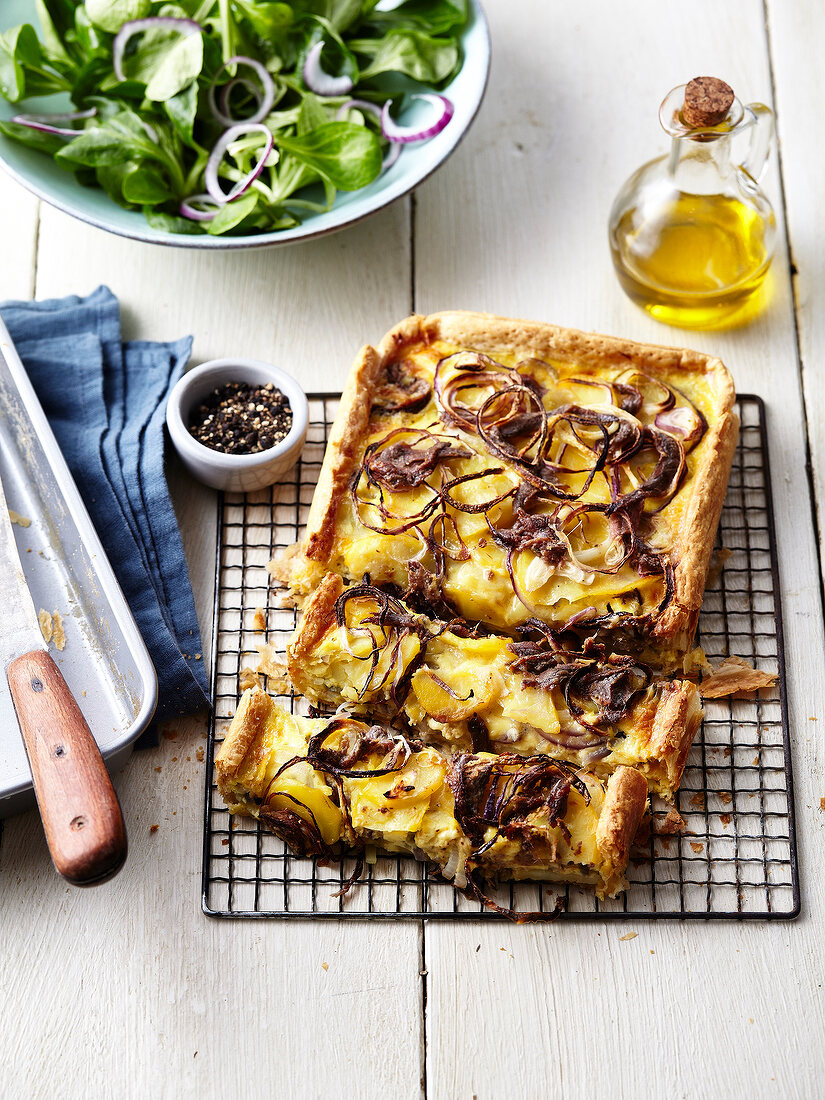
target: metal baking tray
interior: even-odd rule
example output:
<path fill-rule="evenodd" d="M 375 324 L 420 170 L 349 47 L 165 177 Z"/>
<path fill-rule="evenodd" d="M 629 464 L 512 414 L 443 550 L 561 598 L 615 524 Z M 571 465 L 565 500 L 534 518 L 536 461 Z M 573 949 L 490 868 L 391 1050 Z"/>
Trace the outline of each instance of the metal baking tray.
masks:
<path fill-rule="evenodd" d="M 10 509 L 32 522 L 27 527 L 14 525 L 19 554 L 36 609 L 61 612 L 67 640 L 63 652 L 50 645 L 50 651 L 78 702 L 111 772 L 120 768 L 129 756 L 134 742 L 150 722 L 157 703 L 157 680 L 154 667 L 73 479 L 5 326 L 0 322 L 0 473 Z M 23 811 L 34 804 L 31 774 L 5 676 L 0 674 L 0 818 Z"/>

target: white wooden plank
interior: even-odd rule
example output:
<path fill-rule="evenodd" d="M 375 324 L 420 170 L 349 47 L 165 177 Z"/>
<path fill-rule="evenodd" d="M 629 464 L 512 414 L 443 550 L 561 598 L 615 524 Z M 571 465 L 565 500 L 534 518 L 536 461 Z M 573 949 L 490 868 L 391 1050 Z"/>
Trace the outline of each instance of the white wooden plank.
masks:
<path fill-rule="evenodd" d="M 422 1046 L 420 930 L 414 923 L 392 925 L 213 921 L 200 913 L 201 840 L 204 722 L 180 722 L 158 749 L 135 754 L 116 780 L 131 838 L 128 865 L 113 883 L 81 893 L 60 883 L 50 867 L 39 823 L 33 813 L 7 822 L 0 857 L 5 928 L 15 929 L 15 950 L 0 957 L 0 1008 L 7 1022 L 7 1048 L 16 1052 L 0 1070 L 0 1091 L 7 1095 L 85 1092 L 88 1096 L 286 1095 L 419 1096 Z M 297 376 L 308 390 L 340 387 L 360 342 L 378 335 L 409 310 L 409 210 L 404 203 L 340 236 L 284 250 L 215 256 L 152 248 L 110 237 L 44 208 L 39 244 L 38 297 L 82 293 L 105 281 L 120 296 L 127 335 L 152 339 L 195 332 L 197 359 L 236 354 L 274 360 Z M 213 584 L 214 496 L 176 471 L 173 482 L 202 625 L 207 631 Z"/>
<path fill-rule="evenodd" d="M 811 454 L 811 465 L 820 514 L 819 524 L 820 554 L 824 543 L 821 513 L 825 485 L 825 377 L 821 365 L 825 349 L 825 316 L 821 307 L 825 285 L 825 223 L 822 216 L 822 181 L 825 174 L 825 149 L 817 136 L 821 128 L 818 115 L 825 90 L 825 75 L 817 52 L 806 44 L 825 42 L 825 10 L 820 3 L 790 4 L 768 2 L 768 20 L 776 88 L 779 137 L 785 166 L 784 185 L 792 257 L 796 268 L 795 291 L 803 384 L 807 405 L 807 424 Z"/>
<path fill-rule="evenodd" d="M 700 73 L 727 78 L 744 100 L 770 100 L 771 88 L 761 3 L 742 0 L 725 4 L 591 3 L 574 5 L 539 0 L 513 5 L 493 0 L 487 6 L 494 39 L 493 79 L 478 124 L 450 164 L 418 191 L 415 265 L 417 309 L 475 308 L 715 351 L 729 364 L 740 389 L 760 392 L 768 405 L 785 608 L 791 723 L 794 736 L 804 913 L 796 924 L 615 924 L 542 927 L 431 925 L 426 930 L 428 1096 L 648 1096 L 813 1095 L 825 1067 L 819 935 L 824 906 L 820 810 L 822 751 L 811 716 L 825 717 L 819 584 L 804 467 L 801 405 L 786 257 L 780 246 L 771 279 L 772 298 L 766 312 L 748 328 L 717 334 L 689 334 L 657 324 L 624 297 L 613 274 L 605 233 L 610 203 L 623 180 L 641 163 L 667 148 L 657 120 L 658 102 L 672 86 Z M 786 86 L 795 108 L 809 95 L 789 51 Z M 777 206 L 780 198 L 775 165 L 766 185 Z M 804 171 L 804 152 L 798 147 L 787 173 Z M 798 123 L 800 143 L 813 126 L 803 110 Z M 792 35 L 795 49 L 816 40 L 810 27 L 806 37 Z M 810 174 L 810 217 L 819 177 Z M 618 939 L 630 929 L 639 933 L 635 940 Z"/>
<path fill-rule="evenodd" d="M 40 205 L 37 199 L 5 173 L 0 170 L 0 228 L 3 244 L 3 261 L 0 265 L 0 300 L 11 299 L 28 299 L 34 294 L 35 256 Z"/>
<path fill-rule="evenodd" d="M 39 248 L 37 297 L 87 292 L 105 282 L 121 300 L 125 336 L 166 338 L 190 332 L 195 336 L 193 362 L 235 355 L 273 361 L 296 377 L 307 391 L 340 389 L 359 347 L 368 339 L 377 339 L 409 309 L 409 220 L 405 201 L 345 232 L 299 245 L 219 254 L 158 247 L 122 239 L 87 226 L 49 207 L 43 206 Z"/>

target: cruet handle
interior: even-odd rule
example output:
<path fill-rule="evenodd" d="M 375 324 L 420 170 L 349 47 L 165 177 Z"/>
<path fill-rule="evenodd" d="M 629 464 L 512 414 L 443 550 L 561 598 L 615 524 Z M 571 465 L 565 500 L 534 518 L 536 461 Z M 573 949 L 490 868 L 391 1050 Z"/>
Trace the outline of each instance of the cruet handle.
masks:
<path fill-rule="evenodd" d="M 741 167 L 754 181 L 758 181 L 764 170 L 770 151 L 774 130 L 774 116 L 770 108 L 760 103 L 751 103 L 745 109 L 751 116 L 752 130 L 749 151 Z"/>

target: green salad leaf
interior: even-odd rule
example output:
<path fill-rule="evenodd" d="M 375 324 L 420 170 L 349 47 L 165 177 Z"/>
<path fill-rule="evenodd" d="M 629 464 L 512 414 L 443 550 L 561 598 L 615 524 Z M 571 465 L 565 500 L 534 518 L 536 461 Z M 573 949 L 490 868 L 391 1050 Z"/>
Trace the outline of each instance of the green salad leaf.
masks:
<path fill-rule="evenodd" d="M 82 184 L 100 187 L 117 205 L 142 212 L 151 226 L 180 234 L 253 234 L 294 227 L 305 217 L 331 208 L 338 191 L 354 191 L 369 185 L 381 174 L 388 147 L 378 117 L 366 109 L 341 110 L 350 99 L 363 99 L 381 108 L 391 89 L 428 90 L 443 88 L 462 64 L 461 37 L 469 17 L 468 0 L 403 0 L 393 6 L 368 0 L 35 0 L 39 29 L 25 23 L 0 35 L 0 94 L 22 112 L 46 114 L 36 97 L 67 93 L 78 117 L 61 116 L 54 124 L 77 134 L 51 134 L 22 121 L 0 123 L 0 135 L 53 158 L 58 169 L 74 173 Z M 326 97 L 323 83 L 308 87 L 303 76 L 307 56 L 319 41 L 322 72 L 353 82 L 348 93 Z M 205 194 L 211 185 L 214 197 L 208 220 L 194 221 L 184 199 Z M 150 19 L 131 28 L 117 69 L 114 40 L 125 24 Z M 228 136 L 222 160 L 213 153 L 229 122 L 248 128 Z M 262 124 L 272 133 L 273 147 L 263 166 L 259 162 L 266 148 Z M 218 173 L 219 187 L 207 183 L 207 165 Z M 233 188 L 241 193 L 226 201 Z"/>

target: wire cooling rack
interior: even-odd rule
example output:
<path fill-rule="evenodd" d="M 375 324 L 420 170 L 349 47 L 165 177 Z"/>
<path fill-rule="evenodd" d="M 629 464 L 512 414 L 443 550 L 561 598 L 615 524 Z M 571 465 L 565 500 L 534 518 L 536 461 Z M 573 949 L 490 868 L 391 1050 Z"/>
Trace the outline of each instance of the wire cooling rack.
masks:
<path fill-rule="evenodd" d="M 649 841 L 634 851 L 628 871 L 629 889 L 617 899 L 598 901 L 591 889 L 522 883 L 502 886 L 494 896 L 499 903 L 521 911 L 552 910 L 560 892 L 565 906 L 560 919 L 649 918 L 794 918 L 799 912 L 791 763 L 786 701 L 782 625 L 764 408 L 758 396 L 738 396 L 742 428 L 716 544 L 731 553 L 707 586 L 698 637 L 710 659 L 735 654 L 779 675 L 777 687 L 747 698 L 706 701 L 704 722 L 690 753 L 676 807 L 688 825 L 684 834 L 662 834 L 667 807 L 654 805 Z M 258 664 L 258 645 L 266 639 L 282 655 L 295 624 L 296 612 L 283 608 L 265 566 L 274 553 L 301 537 L 339 395 L 317 395 L 310 398 L 311 423 L 302 459 L 284 482 L 249 496 L 224 495 L 220 504 L 213 648 L 213 717 L 208 749 L 203 864 L 203 910 L 218 917 L 451 918 L 504 919 L 453 889 L 426 864 L 404 857 L 380 855 L 346 896 L 339 893 L 356 866 L 352 859 L 337 863 L 295 856 L 252 818 L 229 815 L 214 784 L 212 759 L 238 702 L 241 670 Z M 306 702 L 282 695 L 281 702 L 298 712 Z M 255 621 L 258 607 L 265 613 L 266 636 Z"/>

